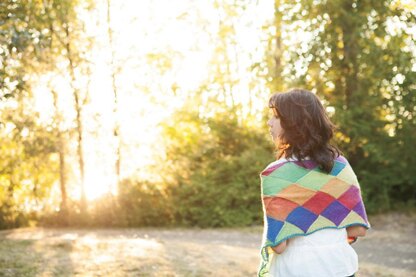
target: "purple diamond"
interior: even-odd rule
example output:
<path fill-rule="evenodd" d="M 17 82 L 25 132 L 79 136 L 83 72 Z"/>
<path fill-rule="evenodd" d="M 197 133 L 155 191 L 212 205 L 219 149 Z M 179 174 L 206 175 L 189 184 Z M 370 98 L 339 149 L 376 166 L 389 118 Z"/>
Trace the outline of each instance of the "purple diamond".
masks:
<path fill-rule="evenodd" d="M 323 216 L 329 219 L 330 220 L 338 226 L 347 215 L 349 214 L 350 210 L 337 201 L 335 201 L 325 209 L 321 214 Z"/>
<path fill-rule="evenodd" d="M 308 229 L 316 219 L 318 216 L 304 208 L 300 206 L 293 210 L 285 220 L 295 225 L 305 232 L 308 230 Z"/>
<path fill-rule="evenodd" d="M 366 222 L 368 221 L 367 218 L 366 212 L 364 207 L 362 201 L 361 201 L 357 203 L 353 209 L 353 211 L 354 211 L 363 218 Z"/>
<path fill-rule="evenodd" d="M 318 166 L 317 165 L 316 162 L 315 162 L 311 160 L 305 160 L 301 162 L 299 161 L 295 161 L 294 163 L 299 166 L 307 169 L 313 169 Z"/>
<path fill-rule="evenodd" d="M 270 175 L 271 173 L 277 169 L 285 164 L 285 162 L 281 162 L 283 163 L 279 163 L 275 165 L 271 166 L 270 167 L 265 169 L 261 174 L 261 175 L 266 176 Z"/>
<path fill-rule="evenodd" d="M 341 156 L 338 156 L 336 159 L 336 161 L 338 161 L 345 164 L 348 164 L 348 162 L 345 157 Z"/>

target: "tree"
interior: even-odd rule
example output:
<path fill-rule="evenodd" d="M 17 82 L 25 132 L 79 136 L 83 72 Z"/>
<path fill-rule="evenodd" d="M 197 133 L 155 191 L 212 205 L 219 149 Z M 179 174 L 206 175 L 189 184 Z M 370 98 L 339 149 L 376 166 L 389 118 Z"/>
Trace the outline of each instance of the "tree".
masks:
<path fill-rule="evenodd" d="M 0 2 L 0 97 L 0 101 L 7 97 L 11 97 L 23 91 L 27 90 L 27 77 L 33 70 L 37 70 L 34 64 L 45 61 L 43 58 L 45 53 L 50 51 L 51 35 L 48 30 L 49 23 L 47 14 L 41 1 L 30 1 L 26 0 L 20 1 L 6 0 Z M 62 7 L 62 13 L 66 13 L 70 7 Z M 53 63 L 53 59 L 47 61 Z"/>
<path fill-rule="evenodd" d="M 0 128 L 0 137 L 2 141 L 0 152 L 2 159 L 0 166 L 0 228 L 10 228 L 24 226 L 27 224 L 29 219 L 36 219 L 38 211 L 44 207 L 52 186 L 58 177 L 57 162 L 54 155 L 57 149 L 57 143 L 53 133 L 49 128 L 38 123 L 38 116 L 31 108 L 30 98 L 21 93 L 12 99 L 5 100 L 0 119 L 4 124 L 4 128 Z"/>
<path fill-rule="evenodd" d="M 56 49 L 63 49 L 63 57 L 66 61 L 69 75 L 69 82 L 73 95 L 73 103 L 76 114 L 75 120 L 76 124 L 77 140 L 77 152 L 80 175 L 81 194 L 80 205 L 82 214 L 86 214 L 87 210 L 87 202 L 85 190 L 85 161 L 83 148 L 84 138 L 83 115 L 83 109 L 88 100 L 88 86 L 82 87 L 79 76 L 84 75 L 90 75 L 86 52 L 90 45 L 90 41 L 87 37 L 82 43 L 81 38 L 83 33 L 84 27 L 81 21 L 77 17 L 75 9 L 77 3 L 73 1 L 63 1 L 55 2 L 52 1 L 44 3 L 44 8 L 48 15 L 49 24 L 48 28 L 50 33 L 58 45 Z"/>
<path fill-rule="evenodd" d="M 75 6 L 73 1 L 1 1 L 0 6 L 0 61 L 2 65 L 0 69 L 0 98 L 2 102 L 2 126 L 1 130 L 3 143 L 2 154 L 3 160 L 2 187 L 8 193 L 0 195 L 5 204 L 1 206 L 4 217 L 2 227 L 8 227 L 24 225 L 23 219 L 33 211 L 45 208 L 45 199 L 49 199 L 49 192 L 52 185 L 55 181 L 58 173 L 56 160 L 54 159 L 57 152 L 62 153 L 59 143 L 55 138 L 55 128 L 39 121 L 39 115 L 33 110 L 33 78 L 55 69 L 54 66 L 62 53 L 63 47 L 57 47 L 55 34 L 51 31 L 55 25 L 59 23 L 54 16 L 58 12 L 64 14 L 72 14 Z M 61 184 L 63 195 L 63 206 L 65 206 L 66 190 Z"/>
<path fill-rule="evenodd" d="M 241 124 L 230 106 L 230 111 L 219 112 L 211 117 L 205 118 L 196 110 L 186 106 L 183 111 L 179 111 L 172 116 L 170 121 L 164 124 L 162 137 L 169 138 L 165 143 L 166 151 L 161 163 L 162 167 L 159 171 L 166 187 L 165 190 L 169 196 L 174 216 L 174 222 L 179 225 L 209 227 L 232 226 L 245 226 L 261 222 L 261 204 L 258 200 L 259 190 L 258 174 L 267 162 L 272 161 L 272 144 L 267 141 L 267 137 L 264 131 Z"/>
<path fill-rule="evenodd" d="M 117 177 L 117 187 L 118 191 L 121 179 L 121 162 L 122 158 L 121 147 L 122 144 L 120 131 L 119 112 L 118 102 L 119 102 L 118 96 L 117 77 L 117 73 L 120 69 L 116 67 L 115 52 L 113 38 L 113 31 L 111 26 L 112 22 L 111 17 L 111 1 L 107 0 L 107 29 L 109 49 L 111 53 L 110 64 L 111 79 L 112 89 L 114 96 L 113 111 L 114 119 L 113 134 L 115 138 L 116 144 L 115 172 Z"/>
<path fill-rule="evenodd" d="M 370 210 L 390 209 L 392 200 L 410 199 L 406 194 L 395 193 L 395 187 L 410 188 L 416 185 L 406 173 L 404 178 L 398 177 L 402 172 L 409 172 L 411 165 L 415 165 L 415 159 L 406 155 L 414 146 L 405 141 L 415 128 L 414 111 L 411 107 L 415 106 L 414 88 L 408 84 L 416 79 L 410 61 L 415 59 L 415 53 L 409 50 L 414 46 L 409 30 L 414 24 L 415 12 L 397 2 L 385 1 L 362 2 L 358 1 L 317 1 L 303 0 L 294 2 L 282 0 L 280 8 L 283 14 L 284 40 L 297 33 L 300 39 L 294 44 L 284 46 L 287 52 L 285 80 L 292 85 L 302 85 L 317 92 L 333 110 L 332 118 L 339 127 L 336 136 L 336 140 L 357 170 L 357 174 L 363 182 L 365 196 L 371 201 Z M 401 162 L 403 153 L 406 157 L 406 163 Z M 380 171 L 380 168 L 389 168 L 389 171 Z M 392 28 L 398 30 L 392 33 Z"/>
<path fill-rule="evenodd" d="M 57 149 L 59 157 L 59 173 L 60 179 L 59 177 L 60 184 L 61 198 L 60 211 L 62 215 L 62 219 L 67 222 L 68 208 L 67 183 L 66 164 L 66 155 L 67 155 L 65 135 L 67 133 L 61 126 L 63 122 L 62 114 L 61 113 L 58 102 L 58 94 L 52 87 L 51 92 L 53 96 L 54 114 L 53 123 L 57 138 L 57 142 L 58 146 Z"/>

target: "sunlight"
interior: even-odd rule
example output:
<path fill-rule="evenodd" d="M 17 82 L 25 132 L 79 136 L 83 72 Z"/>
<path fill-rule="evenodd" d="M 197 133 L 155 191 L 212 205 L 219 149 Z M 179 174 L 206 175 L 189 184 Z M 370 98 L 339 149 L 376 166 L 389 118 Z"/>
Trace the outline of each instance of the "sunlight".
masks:
<path fill-rule="evenodd" d="M 111 28 L 113 32 L 114 64 L 111 69 L 111 51 L 108 40 L 107 1 L 98 1 L 93 10 L 79 9 L 79 15 L 85 24 L 83 36 L 92 38 L 94 43 L 86 54 L 90 60 L 89 68 L 91 73 L 86 74 L 77 69 L 77 86 L 80 90 L 82 98 L 88 97 L 82 111 L 84 130 L 83 143 L 85 166 L 85 188 L 88 200 L 93 200 L 107 193 L 117 194 L 116 185 L 115 163 L 117 140 L 113 135 L 114 124 L 119 121 L 121 141 L 121 178 L 136 176 L 150 176 L 143 169 L 148 165 L 154 163 L 154 158 L 161 150 L 158 145 L 160 134 L 159 123 L 169 118 L 173 112 L 183 105 L 191 93 L 199 90 L 210 79 L 211 64 L 215 54 L 221 16 L 213 3 L 207 2 L 198 3 L 186 0 L 172 2 L 163 0 L 139 2 L 131 1 L 111 1 Z M 242 53 L 239 58 L 233 61 L 235 69 L 230 73 L 236 82 L 232 91 L 235 101 L 243 106 L 244 117 L 255 109 L 261 110 L 263 105 L 262 99 L 250 98 L 249 90 L 254 89 L 268 92 L 261 88 L 265 83 L 253 83 L 254 74 L 245 71 L 252 62 L 250 54 L 261 58 L 263 51 L 258 42 L 262 34 L 262 25 L 266 19 L 274 14 L 270 11 L 271 1 L 264 1 L 258 4 L 252 4 L 248 10 L 242 14 L 242 22 L 235 23 L 237 43 L 234 50 Z M 74 97 L 68 74 L 68 63 L 64 60 L 56 64 L 60 71 L 34 76 L 37 84 L 35 96 L 36 106 L 44 122 L 50 123 L 56 114 L 51 89 L 59 93 L 58 107 L 63 119 L 59 124 L 62 131 L 67 132 L 75 127 Z M 79 184 L 80 174 L 77 159 L 72 156 L 71 161 L 72 173 L 68 182 L 72 184 L 69 194 L 79 198 L 80 194 Z M 118 101 L 118 113 L 114 115 L 114 96 L 111 75 L 115 72 Z M 68 146 L 71 156 L 76 154 L 77 142 L 74 138 Z"/>
<path fill-rule="evenodd" d="M 90 170 L 86 176 L 85 184 L 85 188 L 86 196 L 88 200 L 94 200 L 110 192 L 114 195 L 117 193 L 116 188 L 112 185 L 116 181 L 111 179 L 116 177 L 114 176 L 109 176 L 102 172 Z"/>

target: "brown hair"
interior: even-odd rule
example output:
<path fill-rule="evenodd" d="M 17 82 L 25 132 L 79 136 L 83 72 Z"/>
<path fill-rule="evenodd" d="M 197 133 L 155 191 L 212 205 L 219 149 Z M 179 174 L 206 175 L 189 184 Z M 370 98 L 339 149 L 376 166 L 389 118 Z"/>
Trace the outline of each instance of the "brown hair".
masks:
<path fill-rule="evenodd" d="M 292 89 L 289 91 L 272 95 L 269 101 L 269 106 L 280 118 L 280 123 L 283 130 L 281 135 L 279 136 L 280 140 L 277 146 L 278 154 L 278 158 L 282 158 L 283 154 L 286 158 L 293 157 L 301 161 L 308 157 L 318 164 L 320 169 L 329 173 L 334 165 L 334 159 L 343 153 L 339 150 L 336 146 L 329 144 L 336 126 L 331 122 L 317 96 L 311 92 L 303 89 Z"/>

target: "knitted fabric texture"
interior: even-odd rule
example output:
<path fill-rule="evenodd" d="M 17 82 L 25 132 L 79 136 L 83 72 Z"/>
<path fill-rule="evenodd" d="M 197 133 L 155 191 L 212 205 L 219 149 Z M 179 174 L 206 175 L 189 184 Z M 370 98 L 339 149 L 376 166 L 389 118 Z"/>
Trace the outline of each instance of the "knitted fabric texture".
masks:
<path fill-rule="evenodd" d="M 356 176 L 348 162 L 342 155 L 335 159 L 333 168 L 329 174 L 320 170 L 317 164 L 313 160 L 296 161 L 288 160 L 280 161 L 268 167 L 260 174 L 261 182 L 264 217 L 264 233 L 261 251 L 262 261 L 257 276 L 267 276 L 270 265 L 270 254 L 274 252 L 271 248 L 294 236 L 304 236 L 325 228 L 344 228 L 354 225 L 359 225 L 370 228 L 362 198 L 359 184 Z"/>

